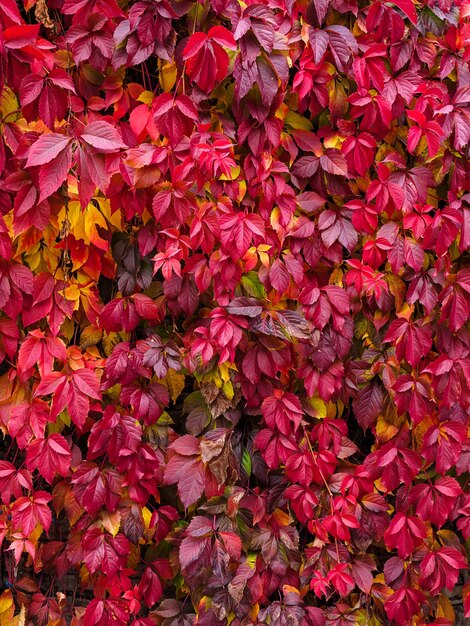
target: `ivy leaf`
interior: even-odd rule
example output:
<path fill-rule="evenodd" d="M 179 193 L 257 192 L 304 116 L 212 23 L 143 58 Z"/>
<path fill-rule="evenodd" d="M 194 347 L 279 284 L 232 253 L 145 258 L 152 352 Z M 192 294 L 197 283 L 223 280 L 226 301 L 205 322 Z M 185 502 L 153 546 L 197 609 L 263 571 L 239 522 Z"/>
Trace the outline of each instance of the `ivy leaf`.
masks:
<path fill-rule="evenodd" d="M 80 138 L 89 145 L 102 153 L 112 153 L 127 147 L 123 142 L 116 128 L 104 120 L 89 123 L 83 130 Z"/>
<path fill-rule="evenodd" d="M 186 508 L 197 502 L 204 492 L 205 484 L 205 472 L 200 455 L 200 448 L 198 439 L 190 435 L 184 435 L 172 444 L 169 448 L 171 455 L 164 472 L 164 483 L 169 485 L 176 483 L 181 501 Z"/>
<path fill-rule="evenodd" d="M 30 490 L 33 488 L 31 475 L 29 471 L 23 469 L 17 470 L 16 468 L 11 462 L 2 460 L 0 463 L 0 496 L 3 504 L 9 505 L 12 495 L 16 500 L 23 495 L 23 489 Z"/>
<path fill-rule="evenodd" d="M 47 533 L 51 527 L 52 519 L 52 514 L 48 504 L 52 499 L 52 495 L 44 491 L 36 491 L 29 497 L 23 496 L 16 500 L 11 507 L 11 511 L 14 528 L 21 529 L 25 536 L 29 536 L 39 523 Z"/>
<path fill-rule="evenodd" d="M 272 430 L 279 430 L 282 434 L 287 435 L 297 430 L 302 420 L 303 413 L 300 402 L 296 396 L 289 392 L 283 392 L 280 390 L 275 390 L 274 395 L 267 398 L 263 401 L 262 408 L 263 417 L 268 427 Z"/>
<path fill-rule="evenodd" d="M 422 544 L 423 539 L 427 536 L 427 527 L 421 519 L 415 516 L 408 516 L 400 512 L 395 515 L 392 520 L 389 527 L 384 534 L 384 540 L 386 545 L 389 550 L 396 548 L 400 557 L 405 558 L 409 556 L 418 546 Z"/>
<path fill-rule="evenodd" d="M 467 562 L 461 553 L 454 548 L 444 546 L 435 551 L 429 552 L 424 558 L 421 564 L 422 577 L 420 581 L 425 588 L 429 589 L 432 595 L 436 595 L 444 588 L 452 591 L 456 585 L 460 569 L 468 569 Z"/>
<path fill-rule="evenodd" d="M 40 136 L 30 148 L 28 152 L 28 157 L 26 163 L 26 167 L 31 167 L 43 165 L 55 160 L 63 151 L 65 151 L 71 141 L 69 137 L 56 133 L 49 133 Z"/>
<path fill-rule="evenodd" d="M 393 0 L 393 3 L 401 9 L 414 25 L 418 24 L 417 23 L 417 15 L 416 8 L 412 0 Z"/>
<path fill-rule="evenodd" d="M 206 93 L 210 93 L 213 89 L 216 83 L 224 79 L 226 75 L 229 63 L 229 58 L 224 48 L 235 50 L 236 46 L 232 33 L 222 26 L 213 26 L 207 33 L 199 32 L 193 33 L 189 38 L 183 52 L 183 58 L 186 62 L 186 71 L 192 80 L 197 84 L 200 89 Z"/>
<path fill-rule="evenodd" d="M 84 461 L 78 467 L 71 480 L 74 487 L 73 491 L 77 500 L 90 515 L 96 515 L 104 505 L 110 512 L 115 511 L 120 499 L 120 491 L 122 479 L 115 470 L 101 471 L 97 465 L 88 461 Z"/>
<path fill-rule="evenodd" d="M 32 330 L 21 345 L 18 355 L 18 367 L 20 375 L 27 378 L 36 364 L 42 377 L 51 372 L 54 360 L 64 361 L 66 357 L 66 350 L 65 345 L 61 339 L 45 335 L 41 330 Z"/>
<path fill-rule="evenodd" d="M 45 438 L 34 439 L 29 445 L 27 452 L 27 466 L 30 471 L 37 469 L 47 482 L 51 484 L 55 475 L 66 476 L 70 468 L 71 458 L 71 450 L 65 438 L 61 434 L 54 433 Z"/>
<path fill-rule="evenodd" d="M 44 434 L 45 427 L 49 421 L 51 421 L 50 409 L 47 403 L 37 398 L 33 398 L 31 403 L 26 402 L 20 403 L 13 407 L 11 411 L 11 415 L 8 424 L 8 429 L 11 436 L 15 437 L 20 449 L 27 449 L 32 438 L 41 438 Z"/>

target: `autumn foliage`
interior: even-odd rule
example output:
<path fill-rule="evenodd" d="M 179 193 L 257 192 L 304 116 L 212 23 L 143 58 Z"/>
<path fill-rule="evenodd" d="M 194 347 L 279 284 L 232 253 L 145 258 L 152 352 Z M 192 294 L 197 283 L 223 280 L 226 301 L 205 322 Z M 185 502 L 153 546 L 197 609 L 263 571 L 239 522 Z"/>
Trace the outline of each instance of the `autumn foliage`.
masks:
<path fill-rule="evenodd" d="M 0 0 L 0 517 L 1 565 L 0 626 L 191 626 L 316 626 L 453 624 L 456 606 L 469 617 L 470 459 L 470 166 L 470 7 L 462 0 Z"/>

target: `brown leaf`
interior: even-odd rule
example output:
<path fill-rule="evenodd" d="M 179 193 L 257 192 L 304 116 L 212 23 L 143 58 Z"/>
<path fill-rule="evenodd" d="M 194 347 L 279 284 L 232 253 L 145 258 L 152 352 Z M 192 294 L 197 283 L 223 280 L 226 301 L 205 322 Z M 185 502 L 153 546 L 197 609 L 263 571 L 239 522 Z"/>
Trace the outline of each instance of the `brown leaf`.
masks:
<path fill-rule="evenodd" d="M 37 0 L 35 7 L 35 18 L 47 29 L 51 29 L 56 30 L 56 26 L 54 22 L 50 19 L 48 8 L 45 0 Z"/>
<path fill-rule="evenodd" d="M 219 486 L 224 485 L 227 481 L 230 471 L 230 478 L 235 479 L 236 475 L 234 455 L 232 451 L 230 437 L 231 431 L 222 428 L 211 431 L 205 435 L 200 444 L 202 461 L 206 464 L 210 471 L 216 479 Z"/>

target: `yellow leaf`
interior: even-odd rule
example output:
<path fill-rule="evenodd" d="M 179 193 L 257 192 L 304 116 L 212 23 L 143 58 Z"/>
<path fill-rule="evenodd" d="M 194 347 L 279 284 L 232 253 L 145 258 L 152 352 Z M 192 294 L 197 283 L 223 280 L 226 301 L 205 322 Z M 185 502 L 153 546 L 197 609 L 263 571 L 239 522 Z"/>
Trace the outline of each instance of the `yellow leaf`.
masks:
<path fill-rule="evenodd" d="M 397 409 L 390 395 L 386 394 L 383 404 L 382 410 L 377 420 L 376 429 L 377 438 L 383 443 L 390 440 L 400 429 L 406 422 L 406 415 L 398 415 Z"/>
<path fill-rule="evenodd" d="M 51 429 L 51 432 L 61 432 L 64 426 L 70 427 L 71 423 L 71 419 L 68 412 L 65 408 L 57 417 L 55 423 L 48 423 L 48 429 Z"/>
<path fill-rule="evenodd" d="M 126 567 L 129 567 L 131 569 L 136 569 L 140 564 L 142 560 L 140 552 L 140 546 L 138 545 L 131 544 L 131 550 L 127 560 Z"/>
<path fill-rule="evenodd" d="M 252 621 L 255 622 L 256 622 L 259 611 L 259 603 L 256 603 L 251 607 L 250 614 L 249 614 Z"/>
<path fill-rule="evenodd" d="M 282 589 L 283 591 L 283 593 L 294 593 L 300 595 L 300 591 L 295 587 L 285 584 Z"/>
<path fill-rule="evenodd" d="M 63 205 L 60 210 L 58 216 L 58 221 L 61 230 L 66 232 L 75 229 L 78 222 L 81 216 L 81 211 L 80 204 L 78 200 L 70 200 L 67 205 Z M 70 192 L 70 186 L 69 189 Z"/>
<path fill-rule="evenodd" d="M 165 92 L 170 92 L 174 86 L 176 82 L 177 74 L 177 67 L 176 63 L 165 62 L 160 59 L 158 63 L 159 67 L 159 81 L 162 88 Z"/>
<path fill-rule="evenodd" d="M 14 606 L 12 592 L 9 590 L 5 590 L 0 597 L 0 620 L 2 620 L 4 614 L 6 613 Z"/>
<path fill-rule="evenodd" d="M 16 96 L 12 90 L 7 86 L 5 85 L 1 93 L 0 98 L 0 110 L 3 119 L 8 118 L 7 122 L 13 122 L 17 120 L 20 113 L 19 108 L 19 104 Z M 18 113 L 14 114 L 15 111 L 18 111 Z"/>
<path fill-rule="evenodd" d="M 238 187 L 237 202 L 241 203 L 241 202 L 245 196 L 247 191 L 247 184 L 245 180 L 242 180 L 238 182 Z"/>
<path fill-rule="evenodd" d="M 90 576 L 88 570 L 84 564 L 80 567 L 79 573 L 80 571 L 80 579 L 83 585 L 86 586 L 89 584 Z"/>
<path fill-rule="evenodd" d="M 119 531 L 121 520 L 121 515 L 119 511 L 111 512 L 105 510 L 101 512 L 101 521 L 103 528 L 107 531 L 114 537 L 116 536 Z"/>
<path fill-rule="evenodd" d="M 234 396 L 234 389 L 232 384 L 231 381 L 228 381 L 223 384 L 222 389 L 223 393 L 224 393 L 228 400 L 232 400 Z"/>
<path fill-rule="evenodd" d="M 121 385 L 117 384 L 116 384 L 111 387 L 105 390 L 106 395 L 115 401 L 118 401 L 121 393 Z"/>
<path fill-rule="evenodd" d="M 329 402 L 328 405 L 328 417 L 333 418 L 337 416 L 341 416 L 343 413 L 345 407 L 343 402 L 339 399 L 336 404 L 333 402 Z"/>
<path fill-rule="evenodd" d="M 416 445 L 416 449 L 421 449 L 424 436 L 429 429 L 434 423 L 434 420 L 430 416 L 426 416 L 419 424 L 413 426 L 412 435 L 414 441 Z"/>
<path fill-rule="evenodd" d="M 225 174 L 220 175 L 219 180 L 225 180 L 223 181 L 232 180 L 236 180 L 238 177 L 240 173 L 241 169 L 238 165 L 237 167 L 232 167 L 230 171 L 230 176 L 225 175 Z"/>
<path fill-rule="evenodd" d="M 28 395 L 26 389 L 16 381 L 11 383 L 8 379 L 8 374 L 6 374 L 0 378 L 0 403 L 3 413 L 8 415 L 12 407 L 20 403 L 27 398 Z M 2 431 L 5 432 L 5 428 L 3 424 L 1 424 Z"/>
<path fill-rule="evenodd" d="M 45 271 L 54 274 L 56 278 L 62 278 L 57 275 L 58 264 L 62 251 L 56 248 L 42 247 L 40 241 L 31 246 L 25 236 L 29 233 L 25 233 L 18 238 L 18 244 L 17 253 L 25 253 L 25 258 L 31 271 L 36 274 Z"/>
<path fill-rule="evenodd" d="M 153 99 L 154 95 L 152 91 L 143 91 L 136 100 L 138 101 L 148 105 L 152 104 Z"/>
<path fill-rule="evenodd" d="M 230 369 L 235 369 L 236 371 L 236 367 L 232 364 L 230 364 L 226 362 L 223 363 L 219 365 L 219 370 L 221 377 L 224 382 L 228 382 L 230 379 Z"/>
<path fill-rule="evenodd" d="M 394 414 L 380 415 L 379 416 L 376 423 L 376 434 L 381 443 L 385 443 L 394 437 L 399 431 L 401 426 L 405 423 L 406 419 L 405 415 L 399 416 L 395 412 Z"/>
<path fill-rule="evenodd" d="M 383 160 L 390 150 L 390 146 L 385 143 L 382 143 L 379 147 L 376 156 L 377 162 Z"/>
<path fill-rule="evenodd" d="M 331 136 L 324 139 L 324 147 L 327 148 L 336 148 L 340 149 L 341 145 L 343 142 L 343 138 L 339 135 L 336 134 Z"/>
<path fill-rule="evenodd" d="M 457 535 L 452 530 L 442 529 L 436 532 L 436 536 L 439 540 L 442 545 L 446 547 L 455 547 L 459 546 L 460 541 Z"/>
<path fill-rule="evenodd" d="M 16 616 L 15 617 L 12 626 L 25 626 L 26 622 L 26 609 L 25 605 L 21 605 L 20 613 Z"/>
<path fill-rule="evenodd" d="M 75 326 L 73 320 L 69 317 L 67 317 L 61 326 L 61 334 L 65 336 L 69 341 L 71 340 L 75 332 Z"/>
<path fill-rule="evenodd" d="M 289 113 L 289 108 L 286 103 L 282 103 L 276 111 L 275 116 L 276 117 L 281 120 L 284 120 Z"/>
<path fill-rule="evenodd" d="M 289 111 L 285 117 L 285 124 L 296 130 L 312 130 L 313 128 L 311 121 L 306 118 L 302 115 L 293 111 Z"/>
<path fill-rule="evenodd" d="M 13 382 L 10 380 L 8 372 L 0 377 L 0 403 L 2 403 L 10 398 L 11 398 L 13 386 Z"/>
<path fill-rule="evenodd" d="M 28 537 L 32 542 L 36 545 L 43 531 L 42 527 L 39 523 Z"/>
<path fill-rule="evenodd" d="M 70 200 L 67 207 L 62 207 L 59 213 L 58 219 L 62 229 L 67 223 L 67 230 L 73 234 L 76 239 L 82 240 L 87 244 L 92 244 L 105 251 L 109 248 L 109 243 L 100 237 L 97 226 L 107 230 L 109 222 L 117 228 L 121 228 L 121 216 L 119 211 L 111 215 L 110 205 L 109 201 L 103 198 L 93 198 L 83 211 L 79 202 L 74 200 Z"/>
<path fill-rule="evenodd" d="M 73 55 L 71 51 L 63 49 L 54 52 L 54 63 L 59 67 L 66 70 L 75 66 L 74 60 L 73 59 Z"/>
<path fill-rule="evenodd" d="M 142 507 L 142 515 L 144 523 L 144 525 L 147 531 L 149 529 L 152 515 L 151 511 L 146 507 Z"/>
<path fill-rule="evenodd" d="M 172 402 L 176 402 L 176 401 L 182 392 L 185 386 L 185 375 L 181 373 L 174 370 L 170 369 L 165 377 L 162 382 L 167 386 Z"/>
<path fill-rule="evenodd" d="M 97 225 L 106 230 L 107 228 L 107 222 L 98 208 L 91 202 L 86 208 L 84 214 L 84 220 L 85 242 L 94 244 L 99 248 L 103 250 L 107 250 L 109 245 L 107 241 L 101 238 L 98 232 Z"/>
<path fill-rule="evenodd" d="M 274 511 L 273 515 L 278 523 L 282 526 L 287 526 L 293 521 L 290 515 L 281 509 L 278 508 Z"/>
<path fill-rule="evenodd" d="M 74 304 L 74 310 L 78 310 L 80 302 L 80 290 L 77 284 L 70 284 L 64 291 L 63 295 L 68 301 L 72 301 Z"/>
<path fill-rule="evenodd" d="M 390 272 L 386 272 L 385 279 L 389 286 L 391 294 L 395 297 L 395 307 L 397 310 L 401 310 L 405 296 L 406 290 L 406 285 L 397 275 Z"/>
<path fill-rule="evenodd" d="M 102 337 L 104 331 L 91 325 L 86 327 L 81 331 L 80 340 L 80 348 L 84 349 L 89 347 L 98 344 Z"/>
<path fill-rule="evenodd" d="M 409 321 L 413 313 L 414 309 L 414 305 L 409 306 L 409 304 L 405 302 L 401 308 L 397 309 L 397 317 L 405 319 Z"/>
<path fill-rule="evenodd" d="M 343 274 L 344 274 L 343 270 L 339 267 L 336 267 L 332 272 L 329 279 L 329 284 L 333 285 L 337 285 L 341 287 L 343 286 Z"/>
<path fill-rule="evenodd" d="M 312 410 L 313 416 L 321 419 L 326 418 L 328 414 L 327 407 L 326 403 L 322 399 L 318 397 L 311 397 L 307 401 Z"/>
<path fill-rule="evenodd" d="M 449 620 L 453 625 L 455 622 L 455 613 L 452 605 L 448 597 L 443 594 L 439 596 L 438 601 L 436 612 L 436 618 L 445 618 Z"/>
<path fill-rule="evenodd" d="M 380 621 L 378 617 L 373 614 L 370 614 L 370 611 L 362 608 L 353 612 L 354 619 L 354 623 L 358 626 L 382 626 L 383 622 Z"/>
<path fill-rule="evenodd" d="M 200 600 L 197 609 L 196 609 L 198 613 L 203 611 L 207 611 L 212 605 L 213 599 L 209 596 L 203 596 Z"/>
<path fill-rule="evenodd" d="M 104 350 L 106 356 L 110 356 L 115 346 L 122 341 L 120 334 L 121 333 L 112 332 L 108 333 L 103 333 L 102 341 Z"/>
<path fill-rule="evenodd" d="M 98 204 L 101 212 L 108 222 L 117 229 L 122 230 L 123 223 L 122 220 L 122 214 L 119 210 L 112 212 L 110 200 L 106 198 L 99 197 L 94 199 Z"/>
<path fill-rule="evenodd" d="M 335 117 L 343 117 L 347 111 L 348 107 L 347 94 L 342 83 L 337 80 L 333 80 L 328 84 L 330 85 L 329 92 L 329 108 Z M 338 136 L 338 141 L 335 147 L 339 148 L 341 142 Z"/>
<path fill-rule="evenodd" d="M 0 626 L 12 626 L 12 622 L 15 610 L 11 592 L 10 590 L 5 590 L 0 598 Z"/>

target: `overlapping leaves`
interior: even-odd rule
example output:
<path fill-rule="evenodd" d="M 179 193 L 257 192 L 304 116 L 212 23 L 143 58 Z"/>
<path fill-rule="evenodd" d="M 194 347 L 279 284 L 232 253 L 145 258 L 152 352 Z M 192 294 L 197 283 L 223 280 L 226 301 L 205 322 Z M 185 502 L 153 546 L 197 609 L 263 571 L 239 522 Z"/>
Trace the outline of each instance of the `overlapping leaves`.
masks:
<path fill-rule="evenodd" d="M 66 0 L 4 0 L 0 5 L 0 426 L 3 436 L 0 470 L 0 537 L 7 588 L 0 598 L 0 623 L 162 626 L 253 624 L 308 626 L 355 624 L 451 624 L 469 612 L 468 541 L 470 534 L 469 465 L 470 356 L 469 69 L 469 11 L 465 3 L 337 0 L 237 2 Z M 456 588 L 464 599 L 463 607 L 447 598 Z"/>

